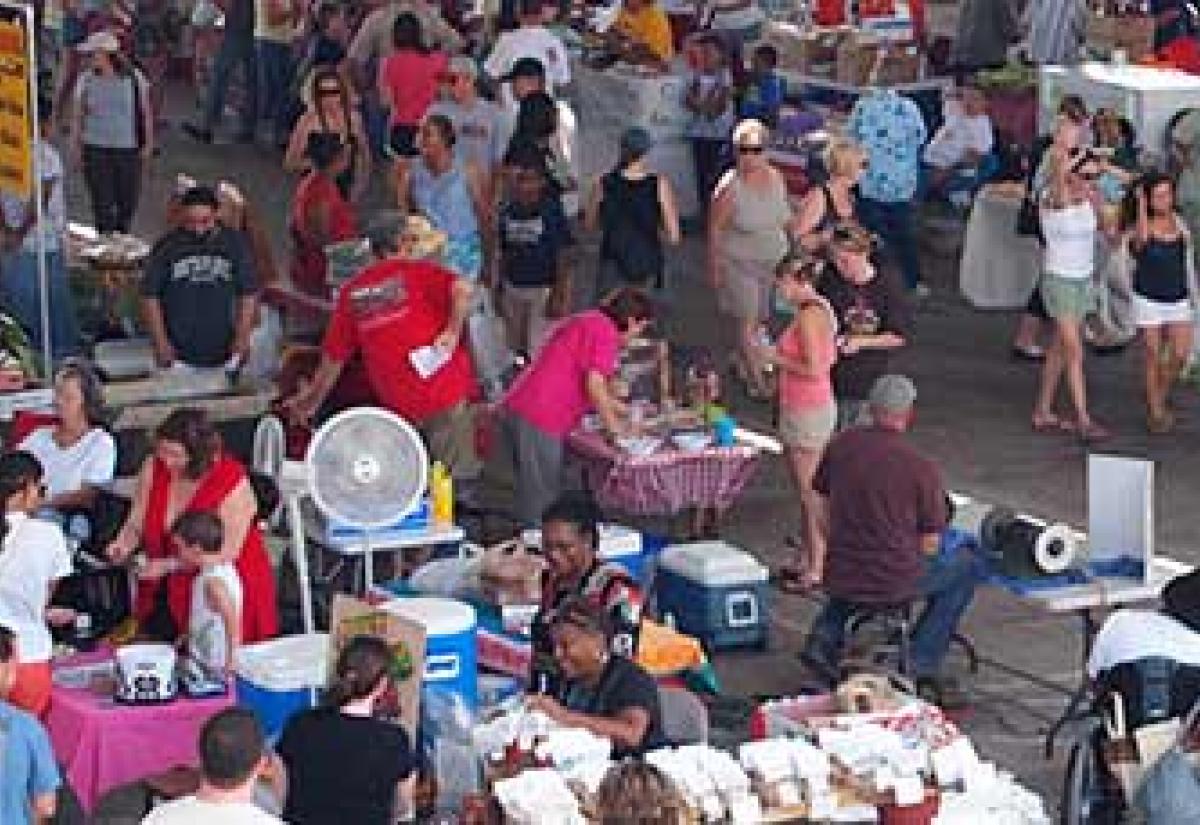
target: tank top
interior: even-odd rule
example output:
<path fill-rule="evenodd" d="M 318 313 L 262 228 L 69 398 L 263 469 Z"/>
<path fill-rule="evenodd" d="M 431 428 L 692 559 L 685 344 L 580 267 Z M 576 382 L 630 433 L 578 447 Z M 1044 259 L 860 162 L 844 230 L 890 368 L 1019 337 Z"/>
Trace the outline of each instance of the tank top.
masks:
<path fill-rule="evenodd" d="M 193 584 L 188 633 L 189 652 L 192 658 L 199 660 L 211 671 L 219 673 L 225 669 L 228 647 L 228 634 L 220 614 L 209 606 L 204 590 L 206 581 L 214 580 L 223 584 L 236 609 L 241 612 L 243 587 L 240 578 L 234 566 L 229 563 L 222 563 L 202 570 L 196 575 Z"/>
<path fill-rule="evenodd" d="M 1170 242 L 1152 237 L 1135 256 L 1135 267 L 1133 273 L 1133 289 L 1137 295 L 1150 300 L 1168 303 L 1174 303 L 1188 299 L 1188 282 L 1186 256 L 1188 247 L 1182 235 Z"/>
<path fill-rule="evenodd" d="M 80 103 L 83 107 L 83 116 L 81 120 L 81 136 L 83 145 L 95 147 L 123 149 L 134 149 L 138 147 L 138 135 L 136 120 L 138 106 L 135 76 L 126 74 L 103 75 L 88 71 L 80 77 Z"/>
<path fill-rule="evenodd" d="M 450 169 L 439 175 L 434 175 L 422 158 L 412 164 L 411 192 L 415 205 L 437 228 L 447 233 L 450 240 L 465 240 L 479 235 L 479 227 L 466 175 L 460 161 L 454 160 Z"/>
<path fill-rule="evenodd" d="M 657 278 L 661 276 L 664 259 L 659 231 L 661 227 L 661 210 L 658 194 L 658 176 L 651 174 L 637 180 L 628 178 L 619 171 L 613 171 L 603 177 L 601 260 L 614 262 L 628 281 L 649 277 Z"/>
<path fill-rule="evenodd" d="M 820 188 L 823 195 L 824 203 L 823 214 L 814 231 L 816 233 L 824 232 L 833 228 L 840 223 L 854 220 L 854 214 L 853 205 L 849 214 L 844 215 L 838 211 L 837 204 L 827 184 L 822 184 Z"/>
<path fill-rule="evenodd" d="M 721 249 L 724 255 L 732 259 L 765 263 L 772 267 L 787 254 L 789 246 L 785 227 L 792 214 L 785 185 L 778 176 L 772 175 L 770 186 L 764 191 L 747 187 L 735 171 L 731 182 L 733 202 L 732 216 L 721 240 Z"/>
<path fill-rule="evenodd" d="M 1045 237 L 1044 260 L 1044 271 L 1062 278 L 1073 279 L 1089 279 L 1093 273 L 1097 225 L 1097 218 L 1091 203 L 1085 202 L 1058 209 L 1050 209 L 1043 203 L 1040 212 L 1041 226 Z"/>
<path fill-rule="evenodd" d="M 830 369 L 836 359 L 837 317 L 828 301 L 821 296 L 800 305 L 799 311 L 818 305 L 827 315 L 830 323 L 830 334 L 826 340 L 822 340 L 813 356 L 826 367 L 816 375 L 802 375 L 787 369 L 779 370 L 778 388 L 779 406 L 782 411 L 805 411 L 826 406 L 834 401 L 834 396 Z M 777 341 L 777 348 L 782 355 L 795 359 L 805 355 L 798 317 L 785 330 Z"/>

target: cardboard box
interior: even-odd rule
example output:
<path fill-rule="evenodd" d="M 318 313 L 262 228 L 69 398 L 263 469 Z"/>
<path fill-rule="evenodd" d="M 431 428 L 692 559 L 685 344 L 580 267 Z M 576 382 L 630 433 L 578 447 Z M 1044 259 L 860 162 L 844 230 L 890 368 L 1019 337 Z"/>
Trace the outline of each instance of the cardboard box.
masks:
<path fill-rule="evenodd" d="M 423 626 L 393 613 L 351 597 L 337 593 L 333 600 L 330 627 L 330 683 L 335 679 L 337 657 L 351 638 L 360 635 L 378 636 L 384 640 L 395 655 L 393 670 L 393 690 L 381 699 L 389 719 L 405 727 L 411 742 L 416 743 L 420 708 L 420 696 L 425 664 L 426 633 Z"/>

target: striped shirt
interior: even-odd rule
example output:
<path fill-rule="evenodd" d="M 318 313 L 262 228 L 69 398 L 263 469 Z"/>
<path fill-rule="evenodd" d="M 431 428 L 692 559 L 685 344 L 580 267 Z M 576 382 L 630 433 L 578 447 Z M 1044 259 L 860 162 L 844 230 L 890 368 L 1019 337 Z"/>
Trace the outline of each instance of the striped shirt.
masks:
<path fill-rule="evenodd" d="M 1030 4 L 1027 12 L 1029 16 L 1029 57 L 1034 64 L 1061 64 L 1079 62 L 1088 10 L 1084 0 L 1039 0 Z"/>

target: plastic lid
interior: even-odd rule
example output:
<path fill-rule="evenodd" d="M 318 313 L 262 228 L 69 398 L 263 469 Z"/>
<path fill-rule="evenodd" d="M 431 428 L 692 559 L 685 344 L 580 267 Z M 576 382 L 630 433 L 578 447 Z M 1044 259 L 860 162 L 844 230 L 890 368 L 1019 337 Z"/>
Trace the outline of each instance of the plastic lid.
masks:
<path fill-rule="evenodd" d="M 421 624 L 425 629 L 427 636 L 448 636 L 474 630 L 477 622 L 474 607 L 456 600 L 436 597 L 414 597 L 393 600 L 383 603 L 382 609 Z"/>
<path fill-rule="evenodd" d="M 660 557 L 660 566 L 692 581 L 703 584 L 732 584 L 767 581 L 769 571 L 751 555 L 724 542 L 710 541 L 670 546 L 664 550 Z"/>
<path fill-rule="evenodd" d="M 329 636 L 324 633 L 288 636 L 243 646 L 237 652 L 236 671 L 239 676 L 256 686 L 275 691 L 286 691 L 324 687 L 327 680 L 327 668 L 329 653 Z"/>
<path fill-rule="evenodd" d="M 622 525 L 604 523 L 599 525 L 599 541 L 598 556 L 603 560 L 641 554 L 643 547 L 642 536 L 639 531 Z M 521 539 L 526 546 L 532 548 L 541 548 L 541 529 L 527 529 L 522 532 Z"/>

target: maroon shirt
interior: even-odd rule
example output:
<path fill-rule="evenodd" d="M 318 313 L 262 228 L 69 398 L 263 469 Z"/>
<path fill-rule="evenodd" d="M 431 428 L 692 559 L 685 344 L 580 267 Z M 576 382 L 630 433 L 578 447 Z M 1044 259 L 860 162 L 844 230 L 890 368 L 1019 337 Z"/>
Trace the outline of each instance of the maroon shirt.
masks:
<path fill-rule="evenodd" d="M 917 596 L 919 580 L 924 570 L 925 555 L 921 549 L 921 536 L 942 531 L 948 518 L 945 495 L 936 466 L 910 446 L 902 433 L 878 427 L 856 427 L 841 433 L 830 442 L 816 471 L 813 484 L 815 490 L 829 500 L 829 535 L 823 586 L 830 595 L 867 603 L 901 603 Z"/>

